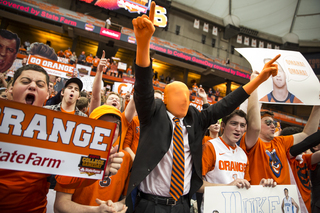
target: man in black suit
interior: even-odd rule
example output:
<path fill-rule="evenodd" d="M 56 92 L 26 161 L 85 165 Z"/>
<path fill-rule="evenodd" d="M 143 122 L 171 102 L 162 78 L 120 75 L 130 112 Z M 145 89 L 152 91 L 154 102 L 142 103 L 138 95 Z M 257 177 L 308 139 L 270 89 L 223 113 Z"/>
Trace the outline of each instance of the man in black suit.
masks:
<path fill-rule="evenodd" d="M 155 3 L 151 2 L 150 17 L 144 15 L 133 20 L 133 25 L 137 43 L 136 66 L 135 64 L 136 75 L 134 99 L 140 122 L 140 140 L 132 170 L 127 196 L 126 203 L 128 207 L 128 212 L 148 213 L 151 212 L 165 212 L 184 213 L 190 211 L 190 197 L 203 185 L 201 170 L 202 146 L 202 139 L 206 130 L 210 125 L 233 111 L 264 81 L 272 74 L 277 74 L 277 67 L 270 62 L 264 69 L 258 77 L 243 87 L 239 88 L 217 103 L 200 112 L 195 107 L 190 106 L 189 91 L 186 85 L 181 82 L 174 82 L 166 86 L 164 93 L 164 103 L 160 100 L 154 99 L 154 92 L 152 82 L 153 75 L 149 52 L 150 41 L 155 29 L 153 25 Z M 180 119 L 179 123 L 181 127 L 184 146 L 184 175 L 183 192 L 178 199 L 171 195 L 171 175 L 173 160 L 173 134 L 176 123 L 171 120 L 175 117 Z"/>

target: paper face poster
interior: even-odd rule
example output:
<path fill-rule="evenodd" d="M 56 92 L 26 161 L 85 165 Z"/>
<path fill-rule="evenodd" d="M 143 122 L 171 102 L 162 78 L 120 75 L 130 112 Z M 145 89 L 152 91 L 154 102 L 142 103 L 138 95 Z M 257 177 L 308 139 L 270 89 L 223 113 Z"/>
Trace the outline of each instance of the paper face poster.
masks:
<path fill-rule="evenodd" d="M 300 52 L 293 51 L 277 50 L 261 48 L 236 48 L 236 50 L 248 60 L 251 65 L 253 70 L 260 72 L 263 68 L 265 63 L 273 59 L 276 55 L 281 54 L 281 57 L 275 62 L 278 66 L 278 74 L 275 76 L 268 79 L 258 87 L 258 95 L 259 101 L 264 103 L 283 104 L 308 105 L 320 105 L 319 92 L 320 94 L 320 86 L 319 81 L 308 62 L 307 61 Z"/>

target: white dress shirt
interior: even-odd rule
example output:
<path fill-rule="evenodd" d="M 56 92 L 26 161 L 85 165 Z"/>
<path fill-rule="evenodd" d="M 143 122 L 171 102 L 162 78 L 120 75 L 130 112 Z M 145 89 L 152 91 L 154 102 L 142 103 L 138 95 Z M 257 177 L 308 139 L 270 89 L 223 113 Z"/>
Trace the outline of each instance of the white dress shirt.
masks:
<path fill-rule="evenodd" d="M 143 192 L 149 194 L 161 196 L 166 197 L 171 197 L 170 192 L 171 176 L 173 160 L 173 135 L 172 135 L 170 148 L 158 164 L 150 173 L 140 184 L 139 189 Z M 180 121 L 180 125 L 182 129 L 184 144 L 184 148 L 185 156 L 184 154 L 185 162 L 184 185 L 184 190 L 183 195 L 188 194 L 190 189 L 191 176 L 192 172 L 192 160 L 189 143 L 187 130 L 183 123 L 183 117 Z M 167 113 L 172 123 L 173 129 L 174 133 L 175 124 L 173 120 L 175 116 L 171 114 L 168 110 Z"/>

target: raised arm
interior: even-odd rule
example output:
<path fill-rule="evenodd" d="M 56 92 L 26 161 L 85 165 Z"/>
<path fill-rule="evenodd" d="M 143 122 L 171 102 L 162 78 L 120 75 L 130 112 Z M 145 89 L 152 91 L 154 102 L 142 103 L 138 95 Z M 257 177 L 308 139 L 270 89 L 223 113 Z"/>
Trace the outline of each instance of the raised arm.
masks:
<path fill-rule="evenodd" d="M 132 120 L 135 114 L 136 108 L 135 109 L 135 104 L 133 98 L 131 98 L 125 110 L 125 116 L 128 122 L 131 123 Z"/>
<path fill-rule="evenodd" d="M 318 152 L 313 153 L 311 157 L 311 165 L 314 165 L 320 162 L 320 151 L 316 151 Z"/>
<path fill-rule="evenodd" d="M 132 122 L 129 127 L 126 134 L 123 145 L 125 151 L 126 151 L 130 154 L 132 161 L 134 161 L 135 155 L 135 154 L 130 147 L 131 147 L 132 143 L 134 139 L 134 130 L 133 126 L 134 122 Z"/>
<path fill-rule="evenodd" d="M 150 8 L 149 17 L 146 15 L 133 19 L 132 23 L 134 28 L 134 31 L 137 43 L 136 64 L 141 67 L 148 67 L 150 64 L 150 52 L 149 54 L 150 41 L 155 29 L 154 24 L 153 26 L 154 18 L 155 6 L 156 6 L 155 2 L 152 2 Z"/>
<path fill-rule="evenodd" d="M 103 49 L 103 53 L 100 61 L 98 65 L 96 73 L 93 84 L 92 92 L 92 96 L 89 109 L 89 113 L 90 115 L 93 110 L 101 105 L 101 96 L 100 92 L 102 85 L 102 81 L 103 69 L 106 65 L 107 64 L 107 60 L 105 57 L 105 52 Z"/>
<path fill-rule="evenodd" d="M 135 89 L 134 95 L 134 99 L 136 107 L 140 122 L 145 123 L 149 122 L 155 108 L 155 104 L 153 84 L 152 79 L 153 75 L 150 58 L 149 51 L 151 38 L 155 30 L 153 23 L 155 7 L 155 3 L 153 1 L 151 4 L 149 15 L 150 13 L 150 18 L 145 15 L 132 20 L 137 43 L 137 47 L 135 69 L 135 79 L 136 79 L 134 87 Z"/>
<path fill-rule="evenodd" d="M 308 120 L 303 130 L 303 132 L 299 133 L 293 135 L 294 139 L 294 144 L 298 144 L 299 143 L 307 137 L 312 134 L 316 132 L 318 128 L 319 124 L 320 112 L 320 106 L 314 106 L 311 112 Z"/>
<path fill-rule="evenodd" d="M 245 137 L 245 141 L 247 149 L 251 149 L 256 143 L 260 134 L 261 126 L 260 109 L 258 101 L 258 94 L 257 89 L 253 91 L 248 99 L 247 116 L 248 123 L 247 124 L 247 132 Z M 253 80 L 258 76 L 258 72 L 254 71 L 251 76 L 251 81 L 255 81 Z"/>
<path fill-rule="evenodd" d="M 296 156 L 309 149 L 316 146 L 320 143 L 320 131 L 318 131 L 307 137 L 302 141 L 300 143 L 296 144 L 291 147 L 289 152 L 290 152 L 291 157 Z"/>
<path fill-rule="evenodd" d="M 199 92 L 198 93 L 200 98 L 202 98 L 203 104 L 208 104 L 207 97 L 207 95 L 204 89 L 201 87 L 200 89 L 199 87 Z"/>

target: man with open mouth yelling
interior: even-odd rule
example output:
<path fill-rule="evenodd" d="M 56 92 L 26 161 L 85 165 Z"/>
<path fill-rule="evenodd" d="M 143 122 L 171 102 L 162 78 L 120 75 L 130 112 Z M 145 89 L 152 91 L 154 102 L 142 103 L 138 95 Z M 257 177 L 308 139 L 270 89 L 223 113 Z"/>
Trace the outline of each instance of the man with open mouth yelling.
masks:
<path fill-rule="evenodd" d="M 64 87 L 61 92 L 62 100 L 59 104 L 55 105 L 45 106 L 45 108 L 51 109 L 57 111 L 61 111 L 66 113 L 78 115 L 82 116 L 87 117 L 87 115 L 79 110 L 76 106 L 77 101 L 80 97 L 80 91 L 82 90 L 83 84 L 81 80 L 77 78 L 70 78 L 66 83 Z"/>
<path fill-rule="evenodd" d="M 13 95 L 13 100 L 18 102 L 36 106 L 42 106 L 44 102 L 48 97 L 49 93 L 48 92 L 48 86 L 49 78 L 46 72 L 41 66 L 35 65 L 30 64 L 17 70 L 14 75 L 12 95 Z"/>

